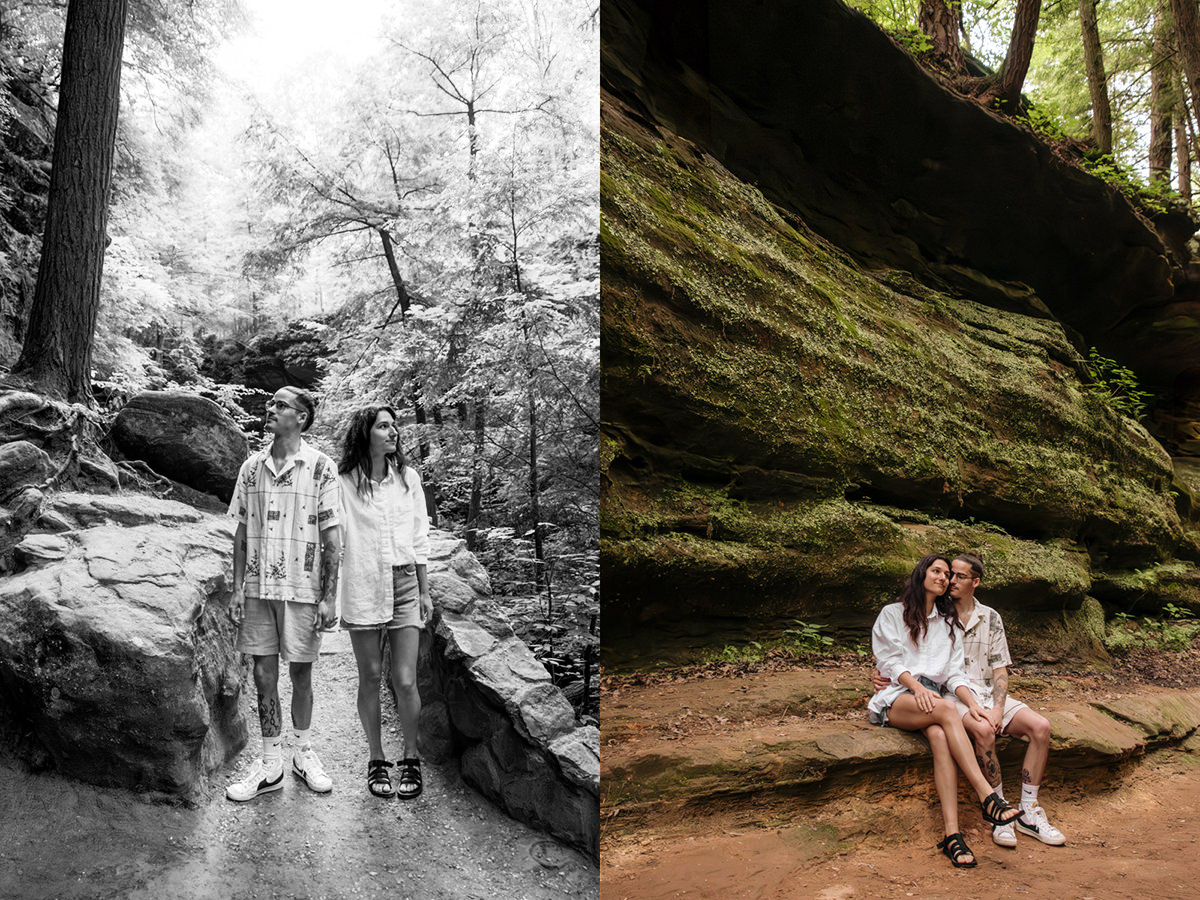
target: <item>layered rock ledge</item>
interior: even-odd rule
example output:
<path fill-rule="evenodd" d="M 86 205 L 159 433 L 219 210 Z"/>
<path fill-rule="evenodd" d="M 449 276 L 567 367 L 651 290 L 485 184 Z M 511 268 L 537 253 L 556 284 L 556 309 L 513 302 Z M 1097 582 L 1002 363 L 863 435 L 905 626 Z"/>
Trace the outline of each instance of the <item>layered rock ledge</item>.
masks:
<path fill-rule="evenodd" d="M 865 671 L 799 670 L 729 679 L 716 678 L 675 685 L 621 688 L 604 696 L 607 717 L 603 773 L 603 806 L 608 829 L 630 833 L 649 822 L 661 823 L 734 810 L 773 810 L 772 815 L 802 817 L 805 806 L 852 796 L 872 802 L 887 802 L 896 795 L 933 797 L 929 748 L 919 735 L 868 724 L 865 713 L 867 682 Z M 1174 748 L 1190 753 L 1200 752 L 1200 691 L 1140 688 L 1089 697 L 1063 696 L 1054 689 L 1069 684 L 1067 679 L 1042 693 L 1020 696 L 1052 723 L 1052 746 L 1045 790 L 1049 797 L 1062 788 L 1112 788 L 1115 776 L 1149 752 Z M 1024 743 L 1003 737 L 998 744 L 1008 786 L 1018 779 Z"/>
<path fill-rule="evenodd" d="M 594 726 L 577 726 L 573 708 L 529 649 L 514 633 L 499 604 L 491 596 L 486 572 L 462 541 L 440 534 L 431 541 L 430 580 L 436 608 L 434 633 L 423 637 L 422 734 L 459 756 L 462 776 L 516 818 L 543 828 L 594 857 L 598 854 L 599 732 Z"/>

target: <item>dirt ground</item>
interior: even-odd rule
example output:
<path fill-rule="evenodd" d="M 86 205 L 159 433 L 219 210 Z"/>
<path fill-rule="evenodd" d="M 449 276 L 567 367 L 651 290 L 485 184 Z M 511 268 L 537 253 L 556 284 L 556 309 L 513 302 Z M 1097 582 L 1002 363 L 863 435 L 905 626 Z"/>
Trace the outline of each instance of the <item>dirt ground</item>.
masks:
<path fill-rule="evenodd" d="M 731 807 L 714 815 L 669 818 L 631 830 L 612 817 L 620 810 L 602 809 L 601 882 L 603 900 L 664 900 L 678 898 L 741 900 L 882 900 L 901 898 L 994 900 L 1024 896 L 1049 900 L 1180 900 L 1200 897 L 1196 865 L 1200 836 L 1200 754 L 1173 749 L 1152 754 L 1090 792 L 1048 784 L 1040 798 L 1052 821 L 1069 838 L 1066 847 L 1050 847 L 1021 835 L 1016 850 L 996 846 L 974 807 L 960 803 L 960 819 L 967 840 L 980 862 L 974 870 L 955 870 L 934 846 L 941 837 L 941 817 L 932 794 L 880 803 L 879 790 L 865 790 L 822 805 L 796 808 L 777 798 L 756 808 Z M 740 730 L 765 717 L 797 714 L 815 717 L 844 715 L 839 696 L 845 693 L 845 706 L 861 705 L 869 666 L 848 658 L 822 668 L 758 667 L 751 671 L 712 669 L 685 674 L 606 679 L 602 702 L 607 710 L 605 742 L 636 745 L 648 729 L 669 740 L 702 735 L 744 740 Z M 1196 647 L 1179 654 L 1141 654 L 1116 660 L 1112 671 L 1045 677 L 1027 671 L 1019 682 L 1026 700 L 1042 695 L 1097 698 L 1197 685 L 1200 679 Z M 809 710 L 796 705 L 811 680 L 821 681 L 833 710 Z M 650 690 L 626 690 L 625 685 L 648 685 Z"/>
<path fill-rule="evenodd" d="M 348 641 L 328 639 L 315 673 L 314 743 L 335 783 L 332 794 L 315 795 L 288 773 L 283 789 L 242 805 L 225 800 L 222 786 L 244 770 L 258 750 L 257 721 L 252 712 L 251 743 L 229 771 L 217 777 L 210 795 L 194 808 L 144 801 L 125 791 L 93 788 L 52 775 L 31 775 L 19 767 L 0 765 L 0 897 L 4 900 L 216 900 L 325 900 L 385 897 L 395 900 L 543 900 L 599 897 L 598 867 L 580 854 L 507 817 L 463 782 L 453 767 L 424 766 L 425 791 L 417 801 L 377 800 L 365 790 L 366 746 L 355 709 L 356 672 Z M 385 703 L 385 750 L 395 757 L 399 735 Z M 280 688 L 285 709 L 291 696 L 285 675 Z M 292 735 L 285 730 L 285 762 Z"/>
<path fill-rule="evenodd" d="M 976 812 L 960 807 L 965 835 L 980 862 L 974 870 L 955 870 L 933 845 L 940 839 L 940 814 L 927 803 L 910 799 L 899 803 L 890 821 L 852 801 L 816 812 L 809 821 L 780 827 L 715 820 L 690 827 L 673 826 L 605 840 L 602 851 L 603 900 L 665 900 L 669 898 L 720 898 L 728 900 L 885 900 L 900 898 L 996 900 L 1021 896 L 1049 900 L 1192 900 L 1200 894 L 1196 881 L 1197 840 L 1200 835 L 1200 762 L 1190 754 L 1166 751 L 1145 764 L 1110 791 L 1100 795 L 1040 798 L 1052 821 L 1068 838 L 1067 846 L 1051 848 L 1020 834 L 1015 850 L 995 846 Z M 855 832 L 854 819 L 870 824 Z"/>

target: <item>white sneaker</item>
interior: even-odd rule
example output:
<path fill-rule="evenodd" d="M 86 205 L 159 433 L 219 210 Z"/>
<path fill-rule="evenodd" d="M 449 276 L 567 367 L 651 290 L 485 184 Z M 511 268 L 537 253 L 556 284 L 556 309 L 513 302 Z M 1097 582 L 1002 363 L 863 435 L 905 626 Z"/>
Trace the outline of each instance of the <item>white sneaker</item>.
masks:
<path fill-rule="evenodd" d="M 993 841 L 998 845 L 1003 847 L 1014 848 L 1017 844 L 1017 840 L 1014 829 L 1013 822 L 1002 825 L 993 827 Z"/>
<path fill-rule="evenodd" d="M 310 790 L 319 793 L 326 793 L 332 791 L 332 780 L 326 773 L 315 751 L 310 747 L 295 750 L 292 759 L 292 768 L 293 774 L 300 778 Z"/>
<path fill-rule="evenodd" d="M 283 777 L 283 769 L 281 759 L 274 769 L 267 766 L 261 758 L 256 758 L 247 774 L 240 780 L 227 786 L 226 793 L 227 798 L 239 802 L 244 802 L 252 799 L 264 793 L 281 789 Z"/>
<path fill-rule="evenodd" d="M 1022 816 L 1016 820 L 1015 825 L 1017 831 L 1031 836 L 1048 845 L 1058 846 L 1066 843 L 1066 838 L 1062 833 L 1048 822 L 1045 812 L 1040 806 L 1036 806 L 1031 809 L 1022 805 L 1021 810 Z"/>

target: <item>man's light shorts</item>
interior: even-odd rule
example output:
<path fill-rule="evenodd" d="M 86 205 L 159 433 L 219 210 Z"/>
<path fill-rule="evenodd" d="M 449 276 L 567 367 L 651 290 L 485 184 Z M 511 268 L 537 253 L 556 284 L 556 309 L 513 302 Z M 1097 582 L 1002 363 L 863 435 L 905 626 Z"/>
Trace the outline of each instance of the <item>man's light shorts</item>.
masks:
<path fill-rule="evenodd" d="M 268 656 L 279 655 L 283 661 L 291 663 L 315 662 L 319 655 L 321 635 L 317 628 L 317 604 L 272 600 L 247 596 L 245 600 L 244 617 L 238 634 L 237 651 L 256 656 Z"/>
<path fill-rule="evenodd" d="M 1009 725 L 1016 714 L 1022 709 L 1028 708 L 1026 704 L 1010 696 L 1006 698 L 1004 712 L 1002 722 L 1002 733 L 1007 733 Z M 968 707 L 955 695 L 954 700 L 960 716 L 966 716 L 968 712 Z"/>

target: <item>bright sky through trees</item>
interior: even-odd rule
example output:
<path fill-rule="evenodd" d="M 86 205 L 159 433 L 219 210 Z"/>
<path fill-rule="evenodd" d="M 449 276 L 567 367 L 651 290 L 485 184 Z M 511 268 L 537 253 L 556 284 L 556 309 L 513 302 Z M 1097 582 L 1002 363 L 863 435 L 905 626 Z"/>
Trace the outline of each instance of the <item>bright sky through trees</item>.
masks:
<path fill-rule="evenodd" d="M 300 68 L 340 66 L 374 53 L 383 42 L 382 15 L 387 4 L 382 0 L 340 0 L 332 5 L 324 0 L 243 0 L 248 22 L 242 33 L 233 37 L 218 50 L 216 60 L 219 68 L 231 78 L 259 89 L 269 89 Z"/>

